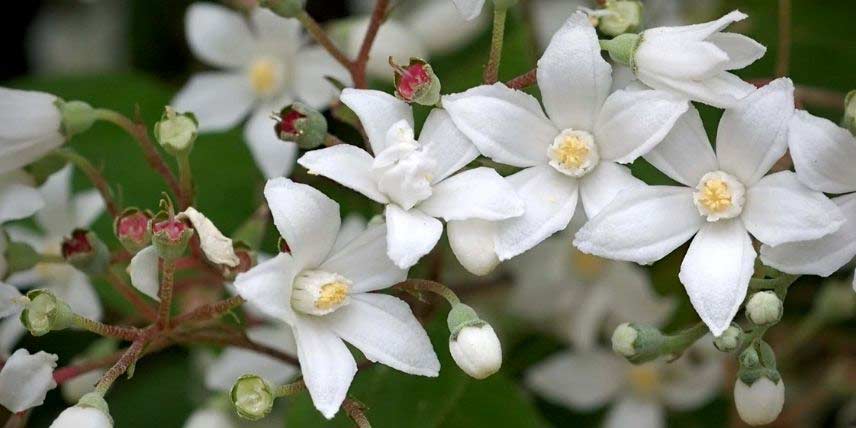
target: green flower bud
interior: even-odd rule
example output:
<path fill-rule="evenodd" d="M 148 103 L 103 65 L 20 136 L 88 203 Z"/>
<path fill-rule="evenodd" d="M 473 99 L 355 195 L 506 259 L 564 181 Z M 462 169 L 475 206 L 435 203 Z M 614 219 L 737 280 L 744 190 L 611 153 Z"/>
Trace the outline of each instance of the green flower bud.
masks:
<path fill-rule="evenodd" d="M 638 364 L 650 361 L 660 356 L 660 351 L 666 340 L 665 336 L 656 328 L 649 326 L 632 323 L 623 323 L 617 327 L 612 336 L 612 346 L 614 351 L 623 356 L 629 361 L 635 364 Z"/>
<path fill-rule="evenodd" d="M 20 318 L 22 323 L 33 336 L 41 336 L 46 334 L 51 331 L 61 330 L 70 327 L 73 321 L 74 315 L 68 304 L 58 298 L 48 291 L 41 289 L 30 291 L 27 295 L 29 301 L 22 312 Z"/>
<path fill-rule="evenodd" d="M 850 131 L 854 135 L 856 135 L 856 90 L 854 90 L 849 92 L 846 96 L 845 101 L 845 111 L 844 116 L 842 122 L 842 126 Z"/>
<path fill-rule="evenodd" d="M 249 374 L 239 377 L 231 389 L 230 397 L 238 415 L 245 419 L 256 421 L 264 418 L 271 412 L 275 398 L 271 389 L 265 380 L 258 376 Z"/>
<path fill-rule="evenodd" d="M 96 276 L 105 272 L 108 267 L 110 260 L 110 252 L 106 245 L 97 236 L 94 232 L 81 229 L 75 229 L 70 236 L 64 239 L 61 246 L 62 257 L 70 264 L 89 275 Z"/>
<path fill-rule="evenodd" d="M 389 57 L 389 62 L 394 70 L 394 74 L 395 96 L 409 103 L 416 103 L 421 105 L 432 106 L 436 105 L 440 99 L 441 84 L 439 79 L 433 71 L 431 65 L 419 58 L 411 58 L 409 63 L 405 68 L 395 63 L 392 57 Z"/>
<path fill-rule="evenodd" d="M 327 135 L 327 122 L 325 117 L 319 112 L 301 103 L 297 102 L 282 109 L 280 113 L 274 118 L 277 122 L 274 128 L 277 136 L 284 141 L 297 143 L 299 147 L 306 150 L 315 148 L 321 145 L 325 142 Z"/>
<path fill-rule="evenodd" d="M 87 103 L 80 101 L 63 101 L 58 99 L 56 105 L 59 110 L 62 117 L 62 132 L 68 139 L 75 135 L 84 132 L 90 128 L 96 119 L 96 115 L 95 110 Z"/>
<path fill-rule="evenodd" d="M 279 16 L 287 18 L 293 18 L 299 15 L 304 10 L 304 0 L 260 0 L 258 4 L 262 7 L 266 7 Z"/>
<path fill-rule="evenodd" d="M 152 242 L 158 252 L 159 257 L 166 260 L 175 260 L 183 256 L 186 251 L 189 242 L 194 233 L 193 228 L 183 221 L 162 212 L 156 216 L 149 222 L 150 232 L 152 236 Z"/>
<path fill-rule="evenodd" d="M 733 323 L 719 336 L 714 339 L 714 344 L 717 349 L 723 352 L 729 352 L 733 351 L 739 347 L 741 342 L 743 332 L 739 325 Z"/>
<path fill-rule="evenodd" d="M 104 399 L 99 393 L 95 392 L 90 392 L 85 395 L 78 400 L 77 406 L 82 407 L 94 408 L 100 411 L 109 416 L 109 407 L 107 403 Z"/>
<path fill-rule="evenodd" d="M 774 292 L 770 291 L 760 291 L 751 296 L 746 306 L 746 310 L 747 318 L 753 323 L 757 325 L 769 325 L 778 322 L 782 315 L 782 302 Z"/>
<path fill-rule="evenodd" d="M 600 41 L 601 48 L 607 50 L 611 58 L 618 63 L 628 66 L 635 72 L 635 54 L 637 49 L 643 38 L 640 34 L 625 33 L 619 35 L 612 39 Z"/>
<path fill-rule="evenodd" d="M 154 127 L 154 135 L 157 140 L 166 151 L 173 155 L 186 154 L 190 152 L 196 139 L 198 131 L 198 124 L 194 116 L 190 113 L 178 113 L 169 106 L 166 106 L 160 121 L 157 122 Z"/>
<path fill-rule="evenodd" d="M 606 3 L 605 10 L 609 13 L 599 18 L 598 29 L 605 34 L 611 36 L 617 36 L 628 32 L 632 32 L 638 30 L 642 22 L 643 5 L 639 1 L 631 0 L 611 0 Z"/>
<path fill-rule="evenodd" d="M 115 236 L 123 246 L 129 253 L 134 254 L 150 245 L 152 236 L 149 227 L 149 223 L 152 215 L 137 208 L 126 208 L 114 221 L 113 228 Z"/>

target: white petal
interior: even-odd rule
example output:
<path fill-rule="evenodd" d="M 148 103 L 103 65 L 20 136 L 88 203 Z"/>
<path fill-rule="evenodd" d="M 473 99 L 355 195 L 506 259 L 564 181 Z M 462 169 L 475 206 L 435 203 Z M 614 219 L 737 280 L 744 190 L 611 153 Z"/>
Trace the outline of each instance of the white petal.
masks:
<path fill-rule="evenodd" d="M 497 222 L 496 251 L 500 260 L 507 260 L 532 248 L 554 233 L 565 229 L 573 216 L 577 204 L 578 194 L 578 181 L 560 173 L 547 164 L 523 170 L 507 178 L 525 204 L 525 211 L 522 216 Z"/>
<path fill-rule="evenodd" d="M 367 222 L 360 214 L 352 213 L 346 216 L 343 220 L 335 242 L 332 254 L 338 253 L 344 246 L 367 230 Z"/>
<path fill-rule="evenodd" d="M 19 317 L 10 317 L 0 321 L 0 357 L 7 358 L 21 338 L 25 336 L 28 332 L 21 322 Z"/>
<path fill-rule="evenodd" d="M 193 411 L 193 412 L 184 423 L 183 428 L 236 428 L 233 417 L 228 411 L 211 408 L 197 408 L 199 409 Z"/>
<path fill-rule="evenodd" d="M 105 212 L 105 202 L 99 191 L 95 189 L 89 189 L 76 193 L 71 200 L 74 212 L 73 211 L 76 227 L 88 228 Z"/>
<path fill-rule="evenodd" d="M 45 156 L 53 150 L 61 146 L 66 140 L 59 132 L 53 132 L 45 135 L 25 140 L 10 141 L 0 138 L 0 175 L 28 165 L 33 162 Z"/>
<path fill-rule="evenodd" d="M 314 267 L 320 265 L 332 249 L 340 226 L 339 205 L 321 192 L 307 185 L 294 182 L 283 177 L 267 181 L 264 193 L 270 207 L 275 225 L 288 246 L 296 261 L 302 266 Z"/>
<path fill-rule="evenodd" d="M 208 3 L 194 3 L 188 9 L 185 18 L 188 45 L 196 57 L 213 66 L 228 68 L 239 68 L 248 63 L 252 54 L 255 42 L 245 19 L 241 15 L 222 6 Z"/>
<path fill-rule="evenodd" d="M 103 310 L 97 293 L 89 277 L 82 272 L 68 265 L 53 266 L 55 277 L 43 286 L 52 292 L 59 298 L 66 301 L 74 312 L 85 317 L 100 321 L 103 315 Z"/>
<path fill-rule="evenodd" d="M 555 34 L 543 55 L 538 61 L 537 78 L 546 112 L 555 125 L 560 129 L 592 130 L 599 111 L 612 86 L 611 67 L 603 58 L 597 35 L 586 14 L 582 12 L 575 12 Z"/>
<path fill-rule="evenodd" d="M 606 327 L 610 332 L 621 323 L 632 322 L 659 327 L 664 325 L 676 308 L 676 302 L 674 298 L 661 296 L 656 292 L 646 271 L 630 263 L 612 263 L 603 276 L 593 287 L 607 288 L 611 289 L 612 298 L 609 307 L 609 320 L 611 324 Z"/>
<path fill-rule="evenodd" d="M 740 179 L 744 185 L 750 186 L 759 180 L 787 150 L 787 141 L 788 123 L 794 112 L 794 88 L 790 79 L 780 78 L 759 89 L 742 100 L 735 106 L 725 111 L 720 121 L 717 134 L 716 152 L 722 169 Z"/>
<path fill-rule="evenodd" d="M 660 27 L 644 31 L 644 36 L 650 38 L 669 37 L 682 38 L 696 40 L 703 40 L 720 31 L 732 23 L 741 21 L 749 16 L 737 10 L 735 10 L 714 21 L 699 24 L 671 27 Z"/>
<path fill-rule="evenodd" d="M 73 168 L 67 165 L 49 177 L 39 189 L 45 204 L 41 210 L 36 214 L 36 220 L 39 225 L 51 238 L 60 238 L 69 233 L 76 227 L 81 226 L 76 224 L 74 213 L 71 201 L 71 184 Z"/>
<path fill-rule="evenodd" d="M 247 272 L 239 274 L 233 282 L 239 295 L 270 316 L 292 324 L 295 317 L 291 304 L 291 297 L 293 281 L 296 275 L 302 270 L 288 253 L 281 253 L 272 259 L 258 264 Z"/>
<path fill-rule="evenodd" d="M 664 139 L 678 120 L 688 109 L 689 103 L 684 99 L 665 91 L 651 90 L 618 90 L 607 98 L 597 118 L 594 130 L 594 135 L 601 159 L 611 160 L 621 163 L 627 163 L 648 152 Z"/>
<path fill-rule="evenodd" d="M 697 41 L 684 38 L 652 39 L 644 38 L 635 53 L 635 64 L 640 70 L 644 68 L 645 72 L 677 79 L 692 80 L 701 80 L 711 77 L 721 71 L 725 70 L 729 59 L 728 54 L 713 43 L 705 41 Z"/>
<path fill-rule="evenodd" d="M 547 162 L 547 148 L 559 132 L 544 114 L 537 100 L 524 92 L 508 88 L 502 82 L 491 85 L 484 85 L 473 88 L 461 93 L 443 96 L 442 103 L 458 127 L 478 148 L 480 152 L 498 162 L 520 167 L 533 166 Z"/>
<path fill-rule="evenodd" d="M 574 245 L 583 252 L 613 259 L 631 261 L 643 264 L 650 264 L 660 259 L 681 245 L 694 235 L 704 222 L 692 200 L 692 190 L 684 187 L 664 186 L 649 186 L 639 189 L 631 189 L 621 193 L 594 218 L 589 221 L 576 235 Z"/>
<path fill-rule="evenodd" d="M 579 302 L 579 306 L 574 313 L 570 315 L 571 320 L 568 330 L 568 338 L 577 350 L 592 350 L 597 343 L 599 339 L 598 333 L 602 330 L 603 322 L 608 314 L 609 309 L 613 301 L 613 292 L 610 285 L 604 284 L 598 284 L 592 286 Z"/>
<path fill-rule="evenodd" d="M 430 252 L 438 242 L 442 234 L 443 227 L 440 221 L 414 208 L 406 211 L 394 204 L 387 204 L 385 211 L 387 226 L 387 234 L 388 256 L 399 268 L 406 269 L 417 263 L 420 258 Z"/>
<path fill-rule="evenodd" d="M 40 352 L 31 355 L 26 349 L 19 349 L 8 359 L 0 372 L 0 403 L 13 413 L 18 413 L 42 404 L 48 391 L 54 389 L 57 385 L 53 378 L 53 369 L 57 366 L 57 355 Z"/>
<path fill-rule="evenodd" d="M 450 54 L 464 47 L 480 34 L 487 24 L 487 16 L 483 15 L 481 19 L 475 19 L 467 22 L 458 11 L 454 4 L 446 0 L 423 2 L 414 9 L 410 11 L 402 18 L 404 24 L 422 41 L 427 51 L 433 54 Z"/>
<path fill-rule="evenodd" d="M 622 191 L 626 189 L 644 186 L 644 182 L 632 176 L 631 172 L 627 167 L 610 162 L 601 162 L 595 169 L 580 179 L 580 195 L 586 215 L 590 218 L 594 217 Z"/>
<path fill-rule="evenodd" d="M 766 53 L 766 47 L 749 37 L 735 33 L 714 33 L 707 40 L 713 43 L 720 49 L 726 52 L 729 58 L 728 62 L 725 69 L 730 70 L 735 70 L 745 68 L 759 59 Z"/>
<path fill-rule="evenodd" d="M 213 222 L 200 212 L 193 207 L 189 207 L 179 215 L 185 217 L 190 221 L 193 226 L 200 241 L 200 246 L 207 259 L 214 263 L 231 267 L 235 267 L 241 262 L 234 251 L 232 240 L 224 235 L 219 230 Z"/>
<path fill-rule="evenodd" d="M 742 219 L 748 230 L 755 238 L 768 245 L 775 246 L 784 243 L 817 239 L 836 231 L 845 221 L 843 215 L 836 205 L 820 192 L 812 191 L 798 181 L 796 174 L 789 171 L 783 171 L 762 178 L 758 183 L 747 189 L 745 205 L 743 209 Z"/>
<path fill-rule="evenodd" d="M 0 224 L 7 221 L 20 219 L 28 217 L 35 213 L 44 206 L 44 201 L 40 192 L 36 189 L 26 185 L 15 183 L 0 183 Z"/>
<path fill-rule="evenodd" d="M 451 249 L 460 263 L 466 270 L 475 275 L 485 275 L 491 272 L 500 262 L 495 250 L 495 223 L 483 220 L 473 219 L 460 221 L 448 221 L 447 226 L 447 235 Z"/>
<path fill-rule="evenodd" d="M 620 391 L 624 382 L 622 374 L 626 369 L 626 363 L 610 352 L 593 351 L 577 353 L 563 352 L 553 356 L 531 368 L 525 375 L 525 384 L 549 400 L 578 410 L 592 410 L 609 402 Z"/>
<path fill-rule="evenodd" d="M 764 264 L 784 272 L 794 274 L 810 274 L 822 276 L 829 276 L 849 262 L 856 256 L 856 192 L 831 200 L 838 205 L 848 220 L 836 232 L 815 240 L 783 244 L 773 247 L 767 245 L 761 246 L 761 259 Z"/>
<path fill-rule="evenodd" d="M 684 359 L 675 362 L 667 366 L 668 374 L 665 378 L 662 392 L 663 400 L 670 408 L 678 410 L 690 410 L 700 407 L 713 399 L 720 393 L 725 373 L 724 372 L 723 360 L 717 355 L 711 358 L 704 359 L 697 363 Z"/>
<path fill-rule="evenodd" d="M 250 13 L 250 24 L 256 38 L 256 51 L 262 51 L 267 54 L 288 60 L 293 59 L 299 47 L 305 43 L 301 34 L 302 27 L 297 19 L 284 19 L 266 8 L 256 7 Z"/>
<path fill-rule="evenodd" d="M 524 211 L 523 201 L 518 196 L 511 184 L 491 168 L 480 167 L 459 173 L 440 182 L 433 187 L 431 196 L 417 206 L 420 210 L 433 217 L 443 218 L 448 221 L 453 220 L 482 219 L 487 220 L 502 220 L 522 215 Z"/>
<path fill-rule="evenodd" d="M 856 169 L 852 168 L 852 163 L 856 156 L 856 138 L 847 130 L 824 118 L 814 116 L 803 110 L 798 110 L 791 119 L 789 128 L 788 145 L 798 178 L 812 189 L 828 193 L 842 193 L 856 191 Z"/>
<path fill-rule="evenodd" d="M 299 51 L 295 60 L 295 75 L 294 90 L 298 98 L 311 107 L 317 109 L 323 109 L 338 97 L 339 91 L 326 77 L 332 77 L 346 85 L 352 84 L 349 72 L 321 47 L 312 47 Z"/>
<path fill-rule="evenodd" d="M 60 135 L 61 115 L 54 103 L 58 100 L 55 96 L 43 92 L 18 90 L 0 87 L 0 148 L 1 158 L 5 159 L 10 145 L 23 144 L 27 141 L 43 140 L 50 135 L 65 140 Z M 1 172 L 6 172 L 16 168 L 5 169 Z"/>
<path fill-rule="evenodd" d="M 755 90 L 755 86 L 742 80 L 734 74 L 723 72 L 703 80 L 690 80 L 678 79 L 647 72 L 643 69 L 639 69 L 636 74 L 639 80 L 652 88 L 669 91 L 673 91 L 686 96 L 692 100 L 701 102 L 719 108 L 727 108 L 734 105 L 740 100 Z"/>
<path fill-rule="evenodd" d="M 249 148 L 255 163 L 266 178 L 273 178 L 291 175 L 298 149 L 295 143 L 282 141 L 277 136 L 274 130 L 275 122 L 270 116 L 272 111 L 265 108 L 257 108 L 243 129 L 243 136 Z"/>
<path fill-rule="evenodd" d="M 692 304 L 696 311 L 715 336 L 719 336 L 729 326 L 745 297 L 750 279 L 754 270 L 755 251 L 752 246 L 751 239 L 742 223 L 737 219 L 706 223 L 691 244 L 681 266 L 679 277 L 686 289 Z"/>
<path fill-rule="evenodd" d="M 6 283 L 0 282 L 0 319 L 4 318 L 17 313 L 23 309 L 21 292 L 15 287 Z"/>
<path fill-rule="evenodd" d="M 181 90 L 170 103 L 175 110 L 181 112 L 192 112 L 198 121 L 200 132 L 228 130 L 238 124 L 249 112 L 255 99 L 247 78 L 242 73 L 230 72 L 204 72 L 192 76 L 190 80 Z"/>
<path fill-rule="evenodd" d="M 301 371 L 308 390 L 315 406 L 327 419 L 331 419 L 338 411 L 345 398 L 350 385 L 357 370 L 355 361 L 344 342 L 331 331 L 319 320 L 308 317 L 297 317 L 294 333 L 297 344 Z"/>
<path fill-rule="evenodd" d="M 407 270 L 399 268 L 387 257 L 387 224 L 380 223 L 369 226 L 366 230 L 359 234 L 340 249 L 333 252 L 319 268 L 331 272 L 335 272 L 344 276 L 353 282 L 351 292 L 360 293 L 377 290 L 389 287 L 406 279 Z"/>
<path fill-rule="evenodd" d="M 478 157 L 479 153 L 475 145 L 457 128 L 447 112 L 441 109 L 432 109 L 420 132 L 419 142 L 428 156 L 436 162 L 432 183 L 436 183 L 456 172 Z"/>
<path fill-rule="evenodd" d="M 439 374 L 440 364 L 424 329 L 405 302 L 393 296 L 371 293 L 352 295 L 350 303 L 327 316 L 324 321 L 337 335 L 360 350 L 369 360 L 383 364 L 409 374 L 434 377 Z"/>
<path fill-rule="evenodd" d="M 388 199 L 378 188 L 377 182 L 372 174 L 372 165 L 374 158 L 364 150 L 356 146 L 345 144 L 339 144 L 331 147 L 307 152 L 297 162 L 306 168 L 310 174 L 324 176 L 360 193 L 379 203 L 387 203 Z"/>
<path fill-rule="evenodd" d="M 127 268 L 131 283 L 137 290 L 157 301 L 160 300 L 158 295 L 159 287 L 159 273 L 158 262 L 159 256 L 156 248 L 152 245 L 138 251 L 131 260 Z"/>
<path fill-rule="evenodd" d="M 664 410 L 660 404 L 653 401 L 638 398 L 631 396 L 626 396 L 617 403 L 610 409 L 605 418 L 604 423 L 604 428 L 623 428 L 631 426 L 635 428 L 663 428 L 666 426 Z"/>
<path fill-rule="evenodd" d="M 393 96 L 382 91 L 345 88 L 342 92 L 340 98 L 343 103 L 353 110 L 360 120 L 375 154 L 381 153 L 386 147 L 386 136 L 388 131 L 395 123 L 404 120 L 412 127 L 414 126 L 412 111 L 409 105 Z"/>
<path fill-rule="evenodd" d="M 692 187 L 696 186 L 704 174 L 718 169 L 718 161 L 706 133 L 700 116 L 695 107 L 691 107 L 676 123 L 665 139 L 644 157 L 651 164 L 666 175 L 682 184 Z"/>
<path fill-rule="evenodd" d="M 463 17 L 469 21 L 475 19 L 481 13 L 485 0 L 453 0 L 454 3 Z"/>
<path fill-rule="evenodd" d="M 242 348 L 227 347 L 205 371 L 205 384 L 208 389 L 227 392 L 231 389 L 238 377 L 248 373 L 252 373 L 260 376 L 271 384 L 278 385 L 289 381 L 297 374 L 298 368 L 273 357 Z M 297 346 L 291 329 L 283 325 L 282 327 L 270 327 L 264 326 L 252 327 L 247 330 L 248 337 L 255 342 L 292 355 L 296 354 Z"/>

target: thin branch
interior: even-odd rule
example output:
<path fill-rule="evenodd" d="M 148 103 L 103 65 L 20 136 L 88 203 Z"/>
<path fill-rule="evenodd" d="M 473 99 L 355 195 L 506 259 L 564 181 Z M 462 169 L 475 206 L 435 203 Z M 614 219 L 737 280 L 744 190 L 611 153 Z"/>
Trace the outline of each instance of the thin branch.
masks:
<path fill-rule="evenodd" d="M 341 51 L 329 37 L 321 26 L 303 9 L 296 17 L 307 30 L 312 38 L 318 43 L 338 62 L 344 67 L 350 71 L 352 67 L 352 64 L 348 57 Z"/>
<path fill-rule="evenodd" d="M 111 190 L 107 181 L 99 169 L 94 166 L 88 159 L 69 148 L 61 148 L 54 151 L 55 154 L 65 159 L 73 164 L 85 174 L 96 188 L 100 194 L 105 203 L 108 213 L 114 218 L 120 214 L 121 210 L 114 198 Z"/>
<path fill-rule="evenodd" d="M 74 378 L 96 369 L 104 367 L 115 363 L 124 353 L 124 351 L 118 351 L 108 356 L 79 364 L 68 366 L 55 370 L 53 374 L 54 381 L 58 384 L 64 383 Z"/>
<path fill-rule="evenodd" d="M 138 312 L 149 321 L 153 321 L 157 318 L 157 314 L 154 309 L 139 296 L 134 288 L 129 285 L 125 280 L 115 273 L 112 269 L 108 269 L 105 275 L 107 280 L 125 299 L 131 303 Z"/>
<path fill-rule="evenodd" d="M 228 299 L 198 307 L 190 311 L 175 318 L 174 323 L 179 324 L 190 322 L 205 321 L 215 319 L 242 305 L 245 301 L 241 296 L 235 296 Z"/>
<path fill-rule="evenodd" d="M 537 83 L 537 69 L 533 68 L 527 72 L 516 77 L 506 82 L 506 86 L 513 89 L 522 89 L 528 87 Z"/>
<path fill-rule="evenodd" d="M 132 343 L 122 356 L 102 377 L 100 381 L 96 384 L 95 391 L 99 393 L 103 396 L 117 379 L 129 369 L 138 359 L 147 341 L 147 337 L 140 337 Z"/>
<path fill-rule="evenodd" d="M 484 83 L 488 84 L 492 84 L 498 81 L 498 77 L 499 65 L 501 61 L 507 13 L 507 8 L 495 7 L 494 12 L 492 35 L 488 62 L 485 68 L 483 76 Z"/>
<path fill-rule="evenodd" d="M 116 338 L 129 341 L 133 341 L 139 336 L 140 332 L 137 328 L 131 327 L 126 327 L 111 325 L 107 324 L 84 317 L 78 314 L 74 314 L 73 321 L 76 326 L 102 336 Z"/>
<path fill-rule="evenodd" d="M 356 88 L 367 88 L 366 75 L 366 68 L 370 52 L 375 40 L 381 25 L 385 21 L 389 0 L 378 0 L 375 4 L 365 36 L 360 47 L 359 53 L 353 63 L 352 74 Z"/>
<path fill-rule="evenodd" d="M 159 291 L 160 304 L 157 324 L 160 329 L 168 329 L 170 325 L 170 320 L 173 292 L 175 268 L 175 264 L 174 260 L 162 259 L 161 263 L 161 267 L 162 276 Z"/>

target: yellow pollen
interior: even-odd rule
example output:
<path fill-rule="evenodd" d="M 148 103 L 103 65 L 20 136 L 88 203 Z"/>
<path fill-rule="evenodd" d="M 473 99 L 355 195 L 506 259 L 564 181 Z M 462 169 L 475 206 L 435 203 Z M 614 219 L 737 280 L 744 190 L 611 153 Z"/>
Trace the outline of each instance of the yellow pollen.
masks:
<path fill-rule="evenodd" d="M 341 282 L 332 282 L 334 283 L 329 283 L 322 286 L 320 292 L 320 296 L 314 303 L 316 308 L 322 310 L 326 310 L 334 308 L 341 303 L 347 298 L 349 289 L 348 284 Z"/>
<path fill-rule="evenodd" d="M 590 152 L 589 148 L 579 137 L 572 135 L 564 137 L 559 146 L 555 149 L 555 153 L 560 163 L 569 168 L 579 168 L 587 158 Z"/>
<path fill-rule="evenodd" d="M 249 77 L 251 86 L 256 93 L 260 94 L 267 95 L 274 91 L 277 87 L 279 78 L 278 74 L 277 65 L 272 61 L 268 59 L 259 59 L 252 64 L 249 71 Z"/>
<path fill-rule="evenodd" d="M 660 388 L 660 374 L 655 366 L 649 364 L 647 365 L 635 366 L 631 368 L 628 375 L 630 384 L 634 391 L 639 395 L 648 396 L 652 395 L 658 392 Z"/>
<path fill-rule="evenodd" d="M 711 212 L 719 213 L 729 209 L 732 205 L 732 195 L 726 182 L 719 179 L 713 179 L 704 183 L 703 187 L 698 198 L 699 203 Z"/>
<path fill-rule="evenodd" d="M 589 278 L 597 277 L 603 270 L 606 264 L 606 260 L 599 257 L 584 253 L 580 251 L 574 250 L 572 254 L 572 264 L 576 271 L 583 276 Z"/>

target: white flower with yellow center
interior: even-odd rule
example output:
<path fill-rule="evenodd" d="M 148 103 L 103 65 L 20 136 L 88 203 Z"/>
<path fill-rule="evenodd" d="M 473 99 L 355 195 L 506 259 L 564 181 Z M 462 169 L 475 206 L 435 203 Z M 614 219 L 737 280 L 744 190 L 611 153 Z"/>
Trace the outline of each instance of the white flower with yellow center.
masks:
<path fill-rule="evenodd" d="M 512 186 L 493 169 L 483 167 L 457 172 L 478 156 L 477 148 L 457 129 L 446 111 L 439 109 L 432 110 L 422 128 L 419 138 L 415 139 L 413 115 L 410 106 L 393 96 L 380 91 L 345 89 L 340 99 L 359 116 L 375 156 L 355 146 L 343 144 L 307 153 L 297 161 L 312 174 L 323 175 L 359 192 L 385 206 L 389 258 L 402 268 L 408 268 L 433 249 L 443 233 L 442 218 L 451 224 L 456 221 L 473 219 L 494 221 L 515 217 L 523 214 L 523 204 Z M 468 228 L 450 229 L 449 237 L 452 242 L 472 232 Z M 456 252 L 465 267 L 470 268 L 460 254 Z"/>
<path fill-rule="evenodd" d="M 579 199 L 588 217 L 592 217 L 622 189 L 643 185 L 621 163 L 628 163 L 655 147 L 665 136 L 688 107 L 688 102 L 669 93 L 655 90 L 619 91 L 609 94 L 612 81 L 610 65 L 603 59 L 595 30 L 584 13 L 578 11 L 559 30 L 538 63 L 537 79 L 543 98 L 544 109 L 534 97 L 499 84 L 480 86 L 459 94 L 443 96 L 442 104 L 460 130 L 469 137 L 482 153 L 496 161 L 525 169 L 507 178 L 523 199 L 526 207 L 524 215 L 495 223 L 494 231 L 480 234 L 496 238 L 452 243 L 453 248 L 480 245 L 479 249 L 459 249 L 455 252 L 473 254 L 495 254 L 499 260 L 509 259 L 530 249 L 554 233 L 565 229 L 573 216 Z"/>
<path fill-rule="evenodd" d="M 302 375 L 316 408 L 328 419 L 335 415 L 344 399 L 357 368 L 345 341 L 359 349 L 368 359 L 411 374 L 427 376 L 437 376 L 440 366 L 427 335 L 405 302 L 389 295 L 371 292 L 390 287 L 406 278 L 407 270 L 396 267 L 386 256 L 386 224 L 370 225 L 366 230 L 343 245 L 337 245 L 340 223 L 338 204 L 315 189 L 283 178 L 269 180 L 265 188 L 265 195 L 277 228 L 290 249 L 290 253 L 282 253 L 236 277 L 235 286 L 241 296 L 269 316 L 289 324 L 292 328 Z"/>
<path fill-rule="evenodd" d="M 250 14 L 249 22 L 240 14 L 218 5 L 207 3 L 195 3 L 189 8 L 186 17 L 186 27 L 188 42 L 195 56 L 207 64 L 224 70 L 195 74 L 170 104 L 178 111 L 195 113 L 201 132 L 222 131 L 233 127 L 250 113 L 250 118 L 244 129 L 244 137 L 258 166 L 267 178 L 277 177 L 290 174 L 297 148 L 295 144 L 280 141 L 274 130 L 275 122 L 270 115 L 295 101 L 303 102 L 313 108 L 321 109 L 335 99 L 337 90 L 324 76 L 330 76 L 346 83 L 350 82 L 349 73 L 321 48 L 309 45 L 296 20 L 282 18 L 261 7 L 254 9 Z"/>
<path fill-rule="evenodd" d="M 711 147 L 698 112 L 693 108 L 683 116 L 664 142 L 644 157 L 670 178 L 686 186 L 648 186 L 624 191 L 577 233 L 574 243 L 582 251 L 603 257 L 649 264 L 662 258 L 691 238 L 692 242 L 684 259 L 679 276 L 696 311 L 717 337 L 727 328 L 745 298 L 756 255 L 750 234 L 763 243 L 772 246 L 820 238 L 838 230 L 844 221 L 841 211 L 826 196 L 803 185 L 794 173 L 788 171 L 765 175 L 788 147 L 788 123 L 794 111 L 793 85 L 789 79 L 783 78 L 774 81 L 745 98 L 724 113 L 718 127 L 716 153 Z"/>

